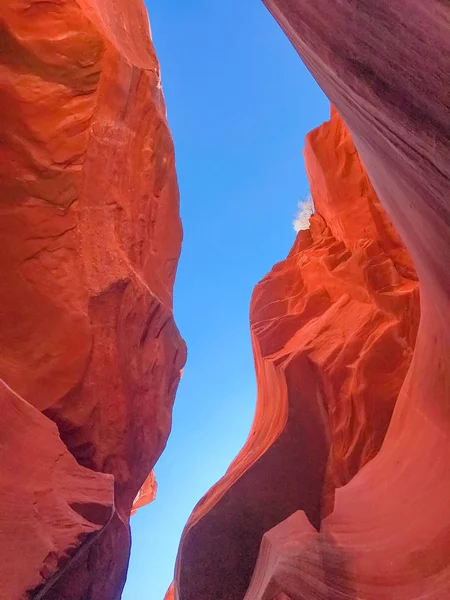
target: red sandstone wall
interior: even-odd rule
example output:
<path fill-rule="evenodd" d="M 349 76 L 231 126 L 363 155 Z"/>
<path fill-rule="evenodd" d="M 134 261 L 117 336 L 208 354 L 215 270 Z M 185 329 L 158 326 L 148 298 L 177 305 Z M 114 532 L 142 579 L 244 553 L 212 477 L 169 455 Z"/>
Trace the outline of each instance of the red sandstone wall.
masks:
<path fill-rule="evenodd" d="M 433 0 L 429 2 L 393 0 L 330 3 L 326 0 L 269 0 L 265 1 L 324 90 L 346 122 L 375 189 L 405 241 L 416 266 L 421 286 L 421 316 L 413 360 L 401 389 L 382 449 L 377 456 L 346 485 L 337 491 L 334 512 L 323 521 L 320 533 L 314 530 L 303 512 L 298 512 L 265 535 L 251 586 L 244 600 L 269 599 L 283 591 L 291 600 L 351 598 L 405 600 L 421 599 L 446 600 L 450 595 L 450 479 L 447 472 L 450 456 L 449 418 L 450 386 L 450 281 L 448 267 L 450 251 L 450 164 L 449 97 L 450 15 L 448 3 Z"/>
<path fill-rule="evenodd" d="M 300 232 L 287 259 L 278 265 L 256 286 L 251 303 L 250 318 L 258 387 L 256 416 L 248 441 L 222 480 L 198 504 L 183 533 L 177 565 L 176 591 L 181 600 L 241 600 L 247 590 L 264 533 L 299 509 L 305 512 L 310 522 L 319 528 L 322 517 L 332 512 L 335 488 L 346 484 L 380 450 L 401 385 L 411 361 L 419 318 L 418 282 L 410 258 L 376 196 L 346 128 L 335 110 L 330 120 L 306 136 L 305 162 L 316 210 L 309 230 Z"/>
<path fill-rule="evenodd" d="M 125 578 L 130 545 L 129 520 L 132 503 L 165 445 L 171 422 L 171 409 L 186 351 L 172 316 L 172 286 L 182 240 L 172 141 L 167 127 L 158 66 L 150 37 L 146 12 L 140 0 L 103 3 L 95 0 L 62 0 L 58 2 L 14 0 L 3 4 L 0 17 L 0 262 L 3 280 L 0 289 L 0 353 L 1 401 L 6 427 L 0 467 L 2 491 L 0 502 L 0 599 L 118 600 Z"/>

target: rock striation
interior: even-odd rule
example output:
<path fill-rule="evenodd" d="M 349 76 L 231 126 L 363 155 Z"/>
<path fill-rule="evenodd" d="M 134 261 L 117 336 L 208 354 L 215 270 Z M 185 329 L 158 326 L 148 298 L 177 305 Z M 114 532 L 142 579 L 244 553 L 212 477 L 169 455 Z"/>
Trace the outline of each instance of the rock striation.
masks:
<path fill-rule="evenodd" d="M 335 489 L 347 484 L 361 468 L 379 452 L 401 387 L 411 361 L 419 320 L 419 292 L 416 274 L 410 258 L 367 177 L 348 130 L 335 109 L 330 120 L 306 136 L 305 163 L 316 211 L 310 220 L 310 229 L 299 232 L 288 258 L 277 265 L 256 287 L 251 301 L 250 320 L 258 386 L 258 398 L 254 423 L 247 443 L 222 480 L 196 507 L 183 535 L 178 562 L 177 579 L 179 597 L 185 600 L 215 598 L 219 600 L 242 600 L 250 582 L 263 534 L 295 512 L 301 509 L 316 528 L 333 509 Z"/>
<path fill-rule="evenodd" d="M 16 0 L 4 4 L 0 20 L 0 108 L 0 263 L 3 277 L 0 289 L 0 368 L 2 413 L 5 417 L 1 449 L 2 502 L 0 512 L 1 600 L 118 600 L 124 583 L 130 548 L 129 516 L 135 498 L 164 447 L 170 429 L 172 403 L 185 357 L 185 347 L 173 320 L 172 289 L 182 236 L 172 140 L 167 126 L 158 65 L 150 37 L 147 14 L 140 0 L 103 3 L 96 0 L 62 0 L 55 2 Z"/>
<path fill-rule="evenodd" d="M 224 477 L 196 507 L 183 535 L 176 568 L 175 597 L 181 599 L 272 600 L 343 599 L 444 600 L 450 596 L 450 479 L 447 472 L 450 458 L 449 414 L 450 390 L 450 279 L 447 268 L 450 251 L 450 162 L 449 97 L 450 15 L 447 3 L 392 0 L 331 3 L 327 0 L 264 0 L 347 125 L 356 148 L 378 196 L 411 255 L 421 286 L 419 328 L 415 337 L 414 277 L 404 249 L 387 250 L 380 238 L 379 207 L 368 221 L 358 209 L 353 221 L 354 198 L 343 194 L 339 203 L 328 202 L 330 165 L 327 161 L 339 154 L 339 137 L 333 150 L 315 147 L 314 134 L 307 145 L 306 159 L 317 210 L 309 234 L 301 233 L 289 258 L 257 287 L 252 303 L 252 331 L 259 391 L 255 422 L 247 444 Z M 346 236 L 345 222 L 361 240 L 371 240 L 365 252 L 376 268 L 363 267 L 366 308 L 379 310 L 387 319 L 378 331 L 363 324 L 361 311 L 344 309 L 354 301 L 359 272 L 353 268 L 347 285 L 349 298 L 335 299 L 342 266 L 365 248 Z M 288 276 L 298 262 L 306 265 L 320 249 L 320 233 L 324 234 L 322 262 L 314 299 L 296 306 L 304 320 L 288 314 L 295 301 L 311 298 L 311 279 Z M 335 370 L 330 382 L 342 391 L 334 404 L 329 405 L 330 390 L 325 384 L 334 366 L 354 344 L 359 330 L 372 348 L 359 346 L 339 376 Z M 329 304 L 330 278 L 334 281 L 333 320 L 325 330 L 320 327 Z M 346 185 L 350 161 L 331 176 Z M 287 277 L 284 292 L 276 285 L 277 274 Z M 311 171 L 310 160 L 328 167 L 320 172 Z M 387 398 L 396 406 L 382 405 L 383 417 L 376 409 Z M 403 347 L 405 365 L 393 367 L 400 355 Z M 340 213 L 347 202 L 350 211 L 346 220 Z M 348 327 L 352 335 L 345 339 L 341 331 Z M 372 255 L 373 248 L 382 248 L 381 256 Z M 331 237 L 337 255 L 330 254 Z M 396 303 L 410 297 L 402 309 Z M 367 402 L 361 400 L 366 386 Z"/>

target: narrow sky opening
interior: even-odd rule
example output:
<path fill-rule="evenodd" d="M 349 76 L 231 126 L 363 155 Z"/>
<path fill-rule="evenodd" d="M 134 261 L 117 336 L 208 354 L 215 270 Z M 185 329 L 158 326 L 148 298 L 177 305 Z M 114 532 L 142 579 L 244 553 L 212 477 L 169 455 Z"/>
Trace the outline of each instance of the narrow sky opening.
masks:
<path fill-rule="evenodd" d="M 185 236 L 175 289 L 175 318 L 188 347 L 188 360 L 175 402 L 172 432 L 165 451 L 155 469 L 158 485 L 157 499 L 132 517 L 133 544 L 128 579 L 122 600 L 162 600 L 172 578 L 178 543 L 184 524 L 197 501 L 222 475 L 244 443 L 253 419 L 256 393 L 248 320 L 249 303 L 253 287 L 289 250 L 296 236 L 293 227 L 299 201 L 308 196 L 308 186 L 301 153 L 305 134 L 328 118 L 330 105 L 260 0 L 219 2 L 208 0 L 147 0 L 153 37 L 161 68 L 169 122 L 175 143 L 183 225 Z"/>

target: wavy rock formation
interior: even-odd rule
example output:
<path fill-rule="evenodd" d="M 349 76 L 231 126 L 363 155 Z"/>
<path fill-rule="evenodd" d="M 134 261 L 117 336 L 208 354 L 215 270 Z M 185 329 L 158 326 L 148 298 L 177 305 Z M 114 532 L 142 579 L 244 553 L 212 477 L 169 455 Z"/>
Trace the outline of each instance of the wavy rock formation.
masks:
<path fill-rule="evenodd" d="M 447 65 L 450 54 L 450 5 L 436 0 L 426 2 L 393 0 L 331 3 L 322 0 L 312 3 L 302 0 L 266 0 L 269 7 L 324 90 L 347 123 L 379 197 L 390 214 L 411 253 L 421 284 L 421 316 L 414 356 L 397 401 L 394 413 L 380 453 L 347 485 L 337 491 L 334 512 L 323 521 L 318 534 L 300 511 L 266 535 L 253 581 L 245 600 L 273 597 L 279 591 L 294 600 L 308 598 L 349 598 L 410 600 L 422 598 L 444 600 L 450 596 L 450 478 L 447 471 L 450 458 L 449 412 L 450 394 L 450 279 L 448 267 L 450 252 L 450 73 Z"/>
<path fill-rule="evenodd" d="M 360 311 L 350 311 L 341 319 L 338 311 L 325 332 L 317 326 L 325 313 L 317 307 L 329 301 L 323 295 L 299 308 L 314 318 L 294 327 L 314 330 L 313 353 L 323 361 L 320 369 L 308 355 L 300 354 L 291 370 L 282 356 L 272 364 L 264 356 L 275 356 L 282 344 L 293 349 L 292 324 L 269 328 L 282 303 L 266 306 L 265 321 L 258 332 L 252 324 L 260 392 L 256 420 L 250 439 L 226 476 L 197 507 L 183 537 L 177 566 L 176 597 L 185 600 L 207 598 L 258 600 L 360 599 L 369 600 L 446 600 L 450 595 L 450 430 L 450 278 L 448 268 L 450 252 L 450 99 L 449 95 L 450 7 L 439 0 L 427 2 L 394 0 L 330 2 L 326 0 L 266 0 L 266 3 L 349 128 L 374 188 L 411 254 L 421 283 L 421 316 L 413 357 L 399 393 L 381 450 L 347 484 L 336 490 L 333 508 L 326 506 L 319 524 L 322 481 L 326 492 L 333 472 L 350 474 L 366 460 L 352 453 L 367 444 L 347 445 L 356 425 L 374 417 L 369 404 L 352 408 L 353 420 L 331 419 L 326 437 L 327 391 L 323 383 L 327 365 L 343 356 L 332 352 L 339 338 L 337 329 L 362 318 Z M 367 387 L 371 399 L 393 393 L 391 378 L 382 378 L 398 356 L 386 357 L 386 338 L 380 334 L 382 353 L 371 359 L 367 354 L 366 376 L 375 376 Z M 347 252 L 353 253 L 350 242 L 341 247 L 342 221 L 321 215 L 311 229 L 312 243 L 306 239 L 307 253 L 317 242 L 317 228 L 329 229 L 337 245 L 338 254 L 327 270 L 335 277 Z M 395 273 L 383 258 L 368 279 L 368 291 L 388 292 L 389 301 L 376 307 L 392 315 Z M 404 261 L 387 252 L 400 278 L 399 299 L 412 280 L 405 276 Z M 304 283 L 294 279 L 283 294 L 285 306 L 295 302 Z M 352 383 L 358 379 L 355 360 L 364 360 L 365 348 L 359 348 L 345 371 L 353 370 Z M 331 356 L 326 363 L 326 347 L 319 353 L 314 346 L 325 336 Z M 255 546 L 265 530 L 256 567 L 253 571 Z M 354 231 L 363 238 L 366 232 L 357 214 Z M 285 370 L 283 386 L 267 384 L 277 380 L 276 370 Z M 289 260 L 301 260 L 303 239 Z M 288 446 L 295 442 L 305 450 L 295 456 Z M 273 404 L 284 404 L 282 420 L 273 410 Z M 340 427 L 341 442 L 335 444 L 333 425 Z M 270 459 L 284 443 L 278 462 Z M 326 190 L 322 177 L 311 182 Z M 381 438 L 368 445 L 370 456 Z M 245 595 L 246 582 L 253 572 L 253 580 Z M 327 205 L 318 196 L 319 213 Z M 407 325 L 404 340 L 413 340 Z M 267 532 L 271 520 L 279 523 Z M 375 339 L 368 330 L 364 340 Z M 270 278 L 258 287 L 270 285 Z"/>
<path fill-rule="evenodd" d="M 129 519 L 132 503 L 165 445 L 171 422 L 171 409 L 186 350 L 173 321 L 172 286 L 182 240 L 172 140 L 167 127 L 158 66 L 150 38 L 147 15 L 140 0 L 101 3 L 96 0 L 61 0 L 57 2 L 17 0 L 3 4 L 0 20 L 0 136 L 0 261 L 3 281 L 0 290 L 0 376 L 5 386 L 0 395 L 7 428 L 2 447 L 2 490 L 7 488 L 6 507 L 0 510 L 0 544 L 2 558 L 0 599 L 118 600 L 125 578 L 130 546 Z"/>
<path fill-rule="evenodd" d="M 411 361 L 419 319 L 418 281 L 410 259 L 370 184 L 348 131 L 335 110 L 330 120 L 309 134 L 306 140 L 305 161 L 316 212 L 311 218 L 310 230 L 300 231 L 287 259 L 277 265 L 256 287 L 251 301 L 250 320 L 258 386 L 256 415 L 249 439 L 223 479 L 199 502 L 183 534 L 177 566 L 177 594 L 183 600 L 242 600 L 252 576 L 263 534 L 298 510 L 304 511 L 312 524 L 318 528 L 323 517 L 333 510 L 334 489 L 347 484 L 360 469 L 377 454 L 381 446 L 402 384 Z"/>

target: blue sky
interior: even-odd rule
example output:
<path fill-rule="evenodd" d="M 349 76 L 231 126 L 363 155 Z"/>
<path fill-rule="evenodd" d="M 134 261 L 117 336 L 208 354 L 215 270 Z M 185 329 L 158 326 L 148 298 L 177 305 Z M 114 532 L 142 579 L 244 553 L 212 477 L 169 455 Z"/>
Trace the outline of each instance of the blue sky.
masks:
<path fill-rule="evenodd" d="M 184 234 L 184 241 L 175 290 L 175 318 L 188 347 L 188 360 L 174 406 L 172 435 L 155 470 L 159 486 L 157 499 L 132 518 L 133 545 L 128 579 L 122 600 L 162 600 L 171 580 L 179 540 L 184 524 L 197 501 L 221 476 L 246 439 L 253 416 L 256 394 L 248 321 L 249 302 L 253 287 L 277 262 L 286 256 L 295 238 L 292 223 L 298 202 L 307 196 L 308 188 L 302 157 L 304 135 L 329 117 L 329 104 L 260 0 L 147 0 L 153 36 L 160 62 L 169 122 L 175 142 Z"/>

